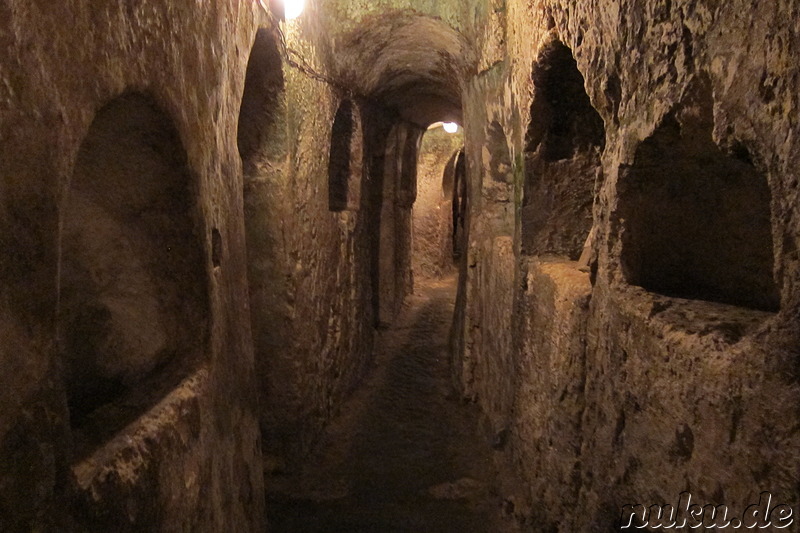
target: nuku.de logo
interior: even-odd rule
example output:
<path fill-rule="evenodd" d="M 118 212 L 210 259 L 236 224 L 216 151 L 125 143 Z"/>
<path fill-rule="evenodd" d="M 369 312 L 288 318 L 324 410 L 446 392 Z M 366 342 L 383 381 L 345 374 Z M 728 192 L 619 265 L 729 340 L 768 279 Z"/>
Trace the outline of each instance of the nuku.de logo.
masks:
<path fill-rule="evenodd" d="M 777 504 L 773 503 L 771 493 L 765 491 L 760 494 L 758 503 L 749 505 L 739 517 L 730 512 L 727 505 L 701 504 L 692 502 L 692 496 L 687 490 L 679 494 L 678 505 L 664 504 L 654 504 L 646 507 L 642 504 L 627 504 L 623 506 L 619 525 L 621 529 L 626 530 L 650 528 L 675 529 L 685 528 L 748 529 L 762 530 L 766 528 L 785 529 L 794 523 L 792 506 L 783 503 Z"/>

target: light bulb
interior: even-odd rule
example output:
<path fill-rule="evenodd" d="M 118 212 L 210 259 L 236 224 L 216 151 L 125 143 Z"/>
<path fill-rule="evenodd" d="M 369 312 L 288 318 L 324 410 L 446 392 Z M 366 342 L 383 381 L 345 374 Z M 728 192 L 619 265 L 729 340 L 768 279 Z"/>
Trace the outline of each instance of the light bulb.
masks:
<path fill-rule="evenodd" d="M 459 127 L 457 123 L 449 122 L 445 122 L 443 125 L 444 130 L 448 133 L 452 134 L 457 132 Z"/>
<path fill-rule="evenodd" d="M 299 17 L 302 12 L 304 8 L 305 0 L 284 0 L 284 15 L 287 20 L 291 20 Z"/>

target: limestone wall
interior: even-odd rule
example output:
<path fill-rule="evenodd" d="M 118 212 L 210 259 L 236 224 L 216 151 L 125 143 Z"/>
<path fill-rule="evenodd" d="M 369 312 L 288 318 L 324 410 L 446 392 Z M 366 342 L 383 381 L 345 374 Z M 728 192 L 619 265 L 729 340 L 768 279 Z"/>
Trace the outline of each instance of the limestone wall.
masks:
<path fill-rule="evenodd" d="M 0 237 L 3 253 L 0 262 L 0 362 L 0 528 L 4 531 L 53 531 L 254 530 L 263 520 L 263 488 L 254 363 L 249 320 L 241 171 L 236 128 L 248 52 L 256 24 L 255 5 L 240 3 L 149 2 L 121 3 L 74 1 L 51 4 L 9 1 L 0 6 L 0 162 Z"/>
<path fill-rule="evenodd" d="M 413 210 L 413 269 L 416 277 L 438 277 L 452 271 L 453 259 L 453 192 L 456 168 L 456 158 L 462 146 L 463 138 L 461 134 L 448 134 L 440 126 L 424 134 L 419 151 L 418 162 L 417 198 Z"/>
<path fill-rule="evenodd" d="M 390 112 L 287 65 L 274 24 L 255 3 L 96 5 L 78 1 L 55 6 L 10 2 L 0 8 L 0 52 L 2 165 L 0 222 L 2 294 L 2 385 L 0 391 L 0 529 L 7 531 L 42 529 L 248 531 L 261 529 L 264 522 L 262 448 L 267 451 L 268 468 L 288 468 L 310 445 L 361 375 L 369 359 L 377 313 L 379 215 L 390 128 L 399 120 Z M 344 205 L 330 202 L 331 152 L 342 148 L 333 127 L 337 113 L 344 101 L 352 102 Z M 287 45 L 302 53 L 314 72 L 325 76 L 328 69 L 316 52 L 322 38 L 312 30 L 319 17 L 311 6 L 305 23 L 284 24 Z M 399 244 L 406 243 L 407 266 L 393 271 L 399 304 L 410 286 L 410 214 L 398 212 Z"/>
<path fill-rule="evenodd" d="M 503 31 L 507 36 L 505 61 L 475 76 L 467 85 L 464 102 L 471 208 L 468 258 L 464 263 L 455 342 L 461 391 L 480 402 L 494 435 L 509 435 L 497 461 L 523 480 L 507 486 L 509 515 L 525 530 L 600 531 L 615 523 L 624 503 L 676 502 L 680 491 L 690 490 L 695 501 L 726 504 L 739 513 L 767 489 L 775 500 L 795 505 L 800 497 L 795 483 L 800 447 L 796 433 L 798 391 L 793 361 L 798 356 L 797 165 L 798 72 L 792 57 L 800 41 L 794 23 L 800 8 L 794 1 L 759 6 L 703 2 L 571 2 L 567 3 L 508 1 Z M 560 164 L 537 165 L 530 141 L 529 110 L 540 111 L 535 75 L 553 41 L 563 43 L 572 53 L 592 106 L 602 118 L 605 133 L 590 180 L 577 180 L 589 169 L 587 159 L 558 176 Z M 494 231 L 484 223 L 487 211 L 495 213 L 482 186 L 492 174 L 491 154 L 482 159 L 497 123 L 502 127 L 515 169 L 515 275 L 500 283 Z M 590 188 L 594 226 L 583 253 L 561 252 L 545 243 L 523 249 L 526 222 L 540 229 L 538 235 L 574 230 L 547 210 L 570 197 L 547 183 Z M 512 357 L 498 357 L 498 342 L 515 346 Z M 570 135 L 569 118 L 552 135 Z M 711 192 L 705 185 L 725 180 Z"/>
<path fill-rule="evenodd" d="M 261 403 L 261 418 L 265 449 L 272 467 L 282 468 L 307 449 L 340 400 L 360 376 L 371 350 L 372 309 L 370 303 L 370 259 L 368 225 L 370 195 L 367 135 L 375 135 L 369 109 L 362 102 L 334 94 L 333 89 L 280 62 L 280 44 L 274 32 L 268 32 L 265 46 L 274 50 L 278 67 L 283 69 L 283 79 L 273 83 L 272 100 L 264 105 L 273 108 L 275 117 L 259 139 L 259 147 L 244 164 L 244 208 L 247 243 L 252 328 L 254 336 Z M 324 73 L 326 68 L 316 59 L 314 41 L 305 38 L 297 22 L 287 24 L 287 45 L 303 54 L 317 72 Z M 243 108 L 240 125 L 248 118 L 264 127 L 264 111 L 249 118 Z M 340 188 L 333 192 L 331 185 L 340 181 Z"/>
<path fill-rule="evenodd" d="M 484 410 L 488 441 L 508 482 L 501 487 L 510 521 L 524 530 L 607 531 L 624 504 L 669 502 L 688 489 L 696 500 L 744 509 L 765 489 L 778 501 L 797 504 L 800 282 L 798 193 L 800 82 L 798 64 L 800 5 L 794 0 L 760 3 L 508 0 L 485 2 L 310 2 L 303 17 L 281 27 L 300 69 L 287 64 L 275 23 L 252 2 L 5 2 L 0 5 L 0 486 L 0 530 L 249 531 L 264 525 L 262 447 L 272 470 L 290 467 L 307 450 L 368 366 L 374 326 L 389 322 L 412 287 L 412 206 L 420 190 L 415 157 L 426 124 L 447 118 L 464 124 L 466 184 L 460 191 L 459 288 L 452 338 L 455 386 Z"/>

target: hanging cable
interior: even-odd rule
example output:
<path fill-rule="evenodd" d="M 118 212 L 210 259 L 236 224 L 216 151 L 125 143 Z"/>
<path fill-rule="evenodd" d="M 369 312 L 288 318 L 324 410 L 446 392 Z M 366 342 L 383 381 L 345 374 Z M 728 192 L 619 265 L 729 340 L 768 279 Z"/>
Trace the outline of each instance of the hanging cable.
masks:
<path fill-rule="evenodd" d="M 308 77 L 317 81 L 327 84 L 336 89 L 341 93 L 350 97 L 354 96 L 355 92 L 351 89 L 343 86 L 334 79 L 326 75 L 319 72 L 311 66 L 299 52 L 289 47 L 287 43 L 286 37 L 278 21 L 265 4 L 265 0 L 259 0 L 258 4 L 265 13 L 273 30 L 277 33 L 280 44 L 281 54 L 286 63 Z"/>

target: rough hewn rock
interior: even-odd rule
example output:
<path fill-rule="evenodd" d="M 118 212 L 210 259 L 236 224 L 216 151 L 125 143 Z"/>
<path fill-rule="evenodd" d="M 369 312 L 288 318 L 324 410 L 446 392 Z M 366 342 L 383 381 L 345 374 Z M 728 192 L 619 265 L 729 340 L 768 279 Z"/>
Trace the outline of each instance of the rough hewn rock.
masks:
<path fill-rule="evenodd" d="M 416 277 L 438 277 L 451 271 L 453 264 L 453 229 L 454 225 L 453 196 L 456 157 L 463 146 L 463 136 L 459 134 L 448 134 L 440 126 L 425 133 L 419 150 L 418 163 L 417 196 L 413 210 L 413 269 Z"/>
<path fill-rule="evenodd" d="M 75 1 L 54 4 L 8 1 L 0 5 L 0 167 L 0 246 L 3 252 L 0 262 L 0 332 L 0 528 L 4 531 L 53 531 L 254 530 L 264 517 L 260 440 L 249 324 L 239 156 L 236 147 L 236 126 L 247 55 L 257 13 L 252 4 L 124 3 Z M 102 379 L 123 380 L 130 390 L 116 390 L 99 405 L 109 424 L 75 426 L 81 413 L 68 410 L 67 397 L 76 398 L 99 382 L 82 371 L 97 362 Z M 98 337 L 97 353 L 75 351 L 91 342 L 66 319 L 74 294 L 93 290 L 98 288 L 97 312 L 109 317 L 109 336 Z M 116 117 L 106 127 L 108 146 L 90 132 L 102 126 L 104 106 L 126 93 L 142 93 L 159 111 L 155 129 Z M 77 282 L 70 269 L 77 265 L 91 266 L 89 279 Z M 187 171 L 172 181 L 167 171 L 176 161 Z M 166 360 L 193 362 L 175 373 Z M 61 348 L 56 343 L 58 331 L 73 339 Z M 216 266 L 212 259 L 212 234 L 217 234 Z M 114 165 L 126 166 L 126 173 L 114 174 Z M 72 240 L 78 226 L 83 237 Z"/>
<path fill-rule="evenodd" d="M 428 205 L 427 182 L 416 170 L 423 129 L 436 120 L 458 120 L 464 127 L 464 175 L 453 187 L 459 286 L 452 336 L 454 384 L 484 412 L 510 515 L 526 530 L 603 531 L 613 527 L 623 504 L 672 502 L 683 489 L 704 503 L 725 503 L 740 511 L 768 489 L 776 500 L 797 505 L 800 314 L 799 99 L 800 4 L 795 0 L 752 3 L 691 0 L 648 2 L 629 0 L 310 1 L 303 16 L 280 27 L 253 2 L 53 2 L 6 0 L 0 4 L 0 487 L 0 530 L 251 531 L 263 526 L 262 441 L 271 465 L 294 468 L 368 368 L 375 325 L 390 323 L 412 288 L 412 208 Z M 133 97 L 142 123 L 115 117 L 98 138 L 105 111 Z"/>
<path fill-rule="evenodd" d="M 518 264 L 516 281 L 499 287 L 479 281 L 493 262 L 491 233 L 485 223 L 487 206 L 471 203 L 468 258 L 464 262 L 454 338 L 463 392 L 483 405 L 489 420 L 510 419 L 511 435 L 502 462 L 526 481 L 508 485 L 523 530 L 600 531 L 615 525 L 623 504 L 672 502 L 683 489 L 704 503 L 726 503 L 738 513 L 767 489 L 780 501 L 795 502 L 800 498 L 795 481 L 799 463 L 796 409 L 799 393 L 791 362 L 798 354 L 797 164 L 798 68 L 786 60 L 799 43 L 793 22 L 800 8 L 795 2 L 776 2 L 768 8 L 704 2 L 635 3 L 508 1 L 506 7 L 507 60 L 467 82 L 464 104 L 470 192 L 476 200 L 486 175 L 478 157 L 499 122 L 507 135 L 517 177 L 529 172 L 548 187 L 518 187 L 517 246 L 526 246 L 526 221 L 537 220 L 528 249 L 576 257 L 581 238 L 549 249 L 571 226 L 546 213 L 549 207 L 580 193 L 565 180 L 591 169 L 583 163 L 568 171 L 526 161 L 527 133 L 542 92 L 535 82 L 543 50 L 556 39 L 572 51 L 592 106 L 603 119 L 605 132 L 598 184 L 592 188 L 593 218 L 587 274 L 556 276 L 548 259 L 533 257 Z M 515 338 L 516 355 L 500 363 L 489 326 Z M 497 304 L 513 290 L 518 316 L 497 324 Z M 469 369 L 494 366 L 496 375 L 517 376 L 498 387 L 484 386 L 482 375 Z M 556 285 L 575 307 L 543 307 Z M 553 363 L 546 378 L 528 370 Z M 556 394 L 549 383 L 575 383 Z"/>

